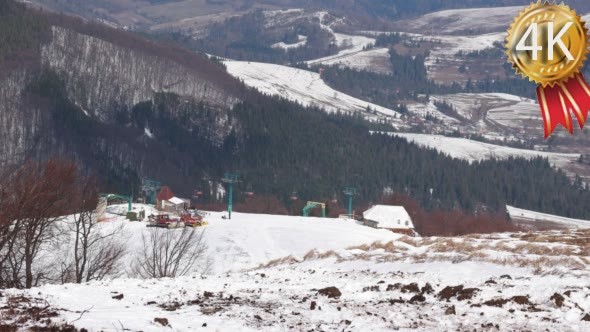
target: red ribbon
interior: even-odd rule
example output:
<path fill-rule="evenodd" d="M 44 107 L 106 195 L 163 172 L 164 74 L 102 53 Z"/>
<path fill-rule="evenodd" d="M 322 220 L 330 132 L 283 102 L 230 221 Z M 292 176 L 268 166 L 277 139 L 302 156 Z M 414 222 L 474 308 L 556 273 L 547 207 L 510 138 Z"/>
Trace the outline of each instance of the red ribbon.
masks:
<path fill-rule="evenodd" d="M 559 123 L 562 125 L 573 135 L 573 126 L 570 112 L 575 113 L 580 129 L 585 125 L 590 107 L 590 87 L 584 78 L 582 74 L 577 74 L 566 82 L 558 82 L 552 87 L 545 87 L 539 86 L 537 89 L 538 100 L 541 108 L 544 125 L 545 138 L 549 137 Z"/>

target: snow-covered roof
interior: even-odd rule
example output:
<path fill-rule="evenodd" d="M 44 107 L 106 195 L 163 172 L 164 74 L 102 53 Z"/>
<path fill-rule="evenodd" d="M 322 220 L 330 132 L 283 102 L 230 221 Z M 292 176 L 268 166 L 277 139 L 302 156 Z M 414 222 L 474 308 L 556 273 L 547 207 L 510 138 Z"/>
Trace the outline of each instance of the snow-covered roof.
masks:
<path fill-rule="evenodd" d="M 184 203 L 184 200 L 180 198 L 176 197 L 173 197 L 168 200 L 168 201 L 173 204 L 175 205 L 179 205 Z"/>
<path fill-rule="evenodd" d="M 363 217 L 367 220 L 377 222 L 377 227 L 382 228 L 410 229 L 414 229 L 412 221 L 409 215 L 403 206 L 376 205 L 371 208 L 363 213 Z"/>

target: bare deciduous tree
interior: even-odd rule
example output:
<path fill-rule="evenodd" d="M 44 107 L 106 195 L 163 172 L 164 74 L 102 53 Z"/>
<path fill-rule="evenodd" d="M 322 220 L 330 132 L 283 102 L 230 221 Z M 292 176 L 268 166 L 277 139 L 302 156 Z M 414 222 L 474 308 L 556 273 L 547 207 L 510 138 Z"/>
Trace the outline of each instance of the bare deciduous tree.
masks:
<path fill-rule="evenodd" d="M 13 223 L 14 215 L 14 209 L 10 204 L 12 200 L 9 194 L 10 180 L 10 172 L 7 171 L 0 173 L 0 216 L 0 287 L 4 284 L 3 280 L 5 279 L 3 271 L 4 271 L 4 267 L 7 263 L 8 259 L 8 247 L 14 240 L 17 232 Z"/>
<path fill-rule="evenodd" d="M 119 229 L 97 227 L 97 221 L 94 213 L 98 197 L 95 178 L 81 175 L 76 164 L 65 161 L 50 160 L 45 162 L 27 162 L 0 178 L 0 287 L 30 288 L 45 282 L 79 282 L 102 278 L 115 273 L 126 248 L 122 239 L 117 236 Z"/>
<path fill-rule="evenodd" d="M 79 212 L 73 215 L 73 221 L 68 223 L 69 235 L 73 235 L 73 266 L 65 265 L 64 272 L 73 274 L 74 282 L 79 283 L 92 280 L 100 280 L 107 276 L 116 274 L 121 260 L 126 252 L 126 247 L 120 236 L 124 225 L 108 229 L 99 228 L 95 210 L 98 203 L 98 193 L 95 177 L 82 177 L 77 187 L 77 192 L 74 198 L 73 205 Z"/>
<path fill-rule="evenodd" d="M 75 181 L 77 168 L 73 163 L 51 160 L 45 163 L 27 162 L 9 177 L 5 188 L 6 208 L 12 233 L 9 240 L 4 246 L 2 254 L 3 259 L 2 270 L 2 281 L 11 287 L 28 288 L 35 286 L 47 276 L 44 271 L 34 271 L 33 263 L 43 246 L 56 236 L 55 223 L 67 213 L 69 208 L 68 203 L 71 196 Z"/>
<path fill-rule="evenodd" d="M 173 230 L 157 228 L 152 228 L 142 235 L 142 248 L 137 254 L 136 260 L 132 270 L 133 276 L 144 278 L 153 278 L 176 277 L 185 275 L 192 272 L 197 272 L 206 273 L 210 267 L 211 263 L 205 258 L 205 254 L 207 247 L 205 241 L 204 230 L 192 228 L 184 228 L 181 230 Z M 197 268 L 198 262 L 202 264 Z"/>

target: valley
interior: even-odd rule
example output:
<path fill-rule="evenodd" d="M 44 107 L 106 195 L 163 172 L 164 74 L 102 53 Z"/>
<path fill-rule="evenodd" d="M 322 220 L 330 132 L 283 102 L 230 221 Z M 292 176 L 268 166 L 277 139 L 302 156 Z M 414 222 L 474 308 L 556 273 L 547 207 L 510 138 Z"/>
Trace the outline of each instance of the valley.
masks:
<path fill-rule="evenodd" d="M 506 63 L 503 44 L 507 29 L 523 2 L 514 0 L 389 0 L 377 1 L 355 0 L 97 0 L 0 0 L 0 331 L 523 331 L 584 331 L 590 329 L 590 208 L 590 131 L 576 128 L 573 136 L 560 128 L 546 140 L 534 85 L 518 77 Z M 590 6 L 586 0 L 569 1 L 589 21 Z"/>

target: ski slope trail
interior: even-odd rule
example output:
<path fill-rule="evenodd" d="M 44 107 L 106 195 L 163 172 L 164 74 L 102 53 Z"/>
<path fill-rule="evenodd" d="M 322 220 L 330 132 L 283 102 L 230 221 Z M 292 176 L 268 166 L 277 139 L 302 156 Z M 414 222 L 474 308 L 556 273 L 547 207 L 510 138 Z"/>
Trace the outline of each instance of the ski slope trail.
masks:
<path fill-rule="evenodd" d="M 287 256 L 302 257 L 312 250 L 338 250 L 361 244 L 368 244 L 378 241 L 388 241 L 396 239 L 401 235 L 384 230 L 375 229 L 361 225 L 351 220 L 323 218 L 307 218 L 301 217 L 254 214 L 232 213 L 232 220 L 222 219 L 224 213 L 210 212 L 205 218 L 210 224 L 204 228 L 206 241 L 208 246 L 207 255 L 213 264 L 210 273 L 222 273 L 254 268 L 269 261 Z M 147 236 L 150 229 L 142 222 L 135 223 L 126 221 L 124 217 L 111 215 L 108 223 L 99 224 L 106 229 L 110 229 L 123 226 L 123 232 L 128 238 L 129 253 L 127 259 L 130 266 L 137 251 L 141 250 L 142 236 Z M 159 213 L 151 209 L 146 209 L 146 216 Z M 139 211 L 144 205 L 135 204 L 134 209 Z M 121 207 L 124 211 L 126 206 Z M 173 232 L 179 230 L 169 230 Z"/>
<path fill-rule="evenodd" d="M 330 112 L 340 111 L 345 112 L 362 112 L 368 120 L 374 120 L 382 117 L 399 118 L 400 114 L 393 110 L 349 96 L 330 87 L 323 81 L 318 73 L 280 65 L 253 62 L 235 61 L 224 61 L 228 72 L 242 81 L 248 86 L 255 88 L 264 94 L 280 96 L 299 103 L 305 106 L 316 106 Z M 376 112 L 367 112 L 368 108 Z"/>
<path fill-rule="evenodd" d="M 213 258 L 215 272 L 236 271 L 242 269 L 255 267 L 273 260 L 287 256 L 302 257 L 310 251 L 316 249 L 322 251 L 343 249 L 355 245 L 371 243 L 375 241 L 390 241 L 401 236 L 385 230 L 379 230 L 360 225 L 351 220 L 317 218 L 233 213 L 231 220 L 224 220 L 221 213 L 212 213 L 207 219 L 210 223 L 206 230 L 206 234 L 210 254 Z"/>

